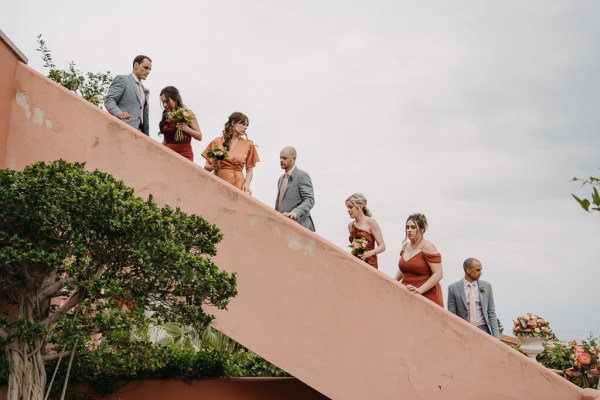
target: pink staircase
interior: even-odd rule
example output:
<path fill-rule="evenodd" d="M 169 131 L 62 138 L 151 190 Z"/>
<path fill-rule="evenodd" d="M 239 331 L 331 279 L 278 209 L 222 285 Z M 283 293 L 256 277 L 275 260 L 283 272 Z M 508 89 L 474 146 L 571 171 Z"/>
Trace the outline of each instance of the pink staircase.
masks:
<path fill-rule="evenodd" d="M 187 212 L 200 214 L 220 227 L 224 235 L 216 261 L 219 266 L 237 272 L 239 295 L 231 303 L 228 312 L 218 312 L 215 327 L 332 399 L 557 399 L 592 399 L 595 394 L 586 394 L 579 388 L 435 305 L 409 293 L 388 277 L 358 261 L 326 240 L 279 215 L 268 206 L 232 187 L 39 74 L 24 64 L 22 55 L 3 37 L 0 47 L 0 167 L 18 169 L 40 160 L 85 161 L 90 169 L 97 168 L 110 173 L 136 189 L 137 194 L 144 197 L 151 193 L 159 204 L 178 206 Z"/>

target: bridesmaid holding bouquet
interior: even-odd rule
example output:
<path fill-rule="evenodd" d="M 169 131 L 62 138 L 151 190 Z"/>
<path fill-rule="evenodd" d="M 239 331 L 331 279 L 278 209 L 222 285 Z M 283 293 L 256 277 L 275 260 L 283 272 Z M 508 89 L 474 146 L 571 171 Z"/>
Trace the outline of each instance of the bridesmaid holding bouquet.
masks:
<path fill-rule="evenodd" d="M 353 255 L 361 259 L 374 268 L 378 270 L 377 254 L 384 252 L 386 247 L 381 230 L 378 224 L 367 207 L 367 199 L 362 193 L 355 193 L 346 199 L 346 205 L 348 214 L 354 220 L 348 224 L 350 247 Z"/>
<path fill-rule="evenodd" d="M 250 184 L 253 178 L 253 169 L 259 160 L 259 157 L 253 142 L 244 138 L 249 122 L 248 117 L 242 113 L 238 112 L 234 112 L 229 118 L 224 128 L 222 136 L 216 138 L 210 142 L 202 154 L 206 161 L 204 168 L 209 171 L 214 171 L 217 176 L 247 193 L 251 195 Z M 221 148 L 226 155 L 222 160 L 218 158 L 211 158 Z M 245 177 L 243 171 L 245 167 L 246 173 Z"/>
<path fill-rule="evenodd" d="M 164 135 L 163 144 L 164 145 L 193 162 L 193 152 L 191 144 L 192 137 L 197 140 L 202 140 L 202 134 L 198 122 L 194 113 L 185 107 L 178 89 L 172 86 L 167 86 L 160 93 L 161 102 L 164 109 L 162 118 L 159 124 L 160 134 Z"/>

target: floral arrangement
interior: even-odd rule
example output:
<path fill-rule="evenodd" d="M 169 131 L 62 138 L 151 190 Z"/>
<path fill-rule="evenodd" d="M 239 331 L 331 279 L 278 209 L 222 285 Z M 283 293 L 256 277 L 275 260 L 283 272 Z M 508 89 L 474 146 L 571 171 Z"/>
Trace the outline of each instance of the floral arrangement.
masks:
<path fill-rule="evenodd" d="M 527 313 L 514 320 L 513 334 L 516 336 L 537 337 L 541 337 L 549 339 L 554 338 L 554 335 L 549 327 L 549 323 L 542 318 L 536 315 L 529 313 Z"/>
<path fill-rule="evenodd" d="M 575 340 L 567 343 L 558 342 L 546 344 L 544 352 L 540 356 L 540 360 L 545 366 L 562 372 L 564 377 L 575 384 L 583 388 L 593 387 L 596 383 L 597 377 L 592 377 L 588 376 L 588 372 L 598 366 L 599 352 L 595 338 L 590 338 L 590 341 L 583 341 L 579 345 Z"/>
<path fill-rule="evenodd" d="M 365 253 L 368 242 L 366 239 L 362 238 L 354 238 L 349 246 L 351 249 L 351 253 L 356 256 Z"/>
<path fill-rule="evenodd" d="M 178 107 L 172 111 L 167 114 L 167 123 L 175 122 L 176 124 L 179 123 L 191 124 L 192 118 L 192 114 L 188 110 L 183 107 Z M 184 137 L 183 132 L 179 129 L 177 129 L 174 138 L 176 142 L 183 141 Z"/>
<path fill-rule="evenodd" d="M 228 155 L 227 151 L 223 148 L 221 148 L 217 145 L 214 146 L 207 151 L 207 155 L 208 157 L 218 161 L 221 161 L 228 157 Z M 218 168 L 214 168 L 214 173 L 217 174 L 218 170 Z"/>

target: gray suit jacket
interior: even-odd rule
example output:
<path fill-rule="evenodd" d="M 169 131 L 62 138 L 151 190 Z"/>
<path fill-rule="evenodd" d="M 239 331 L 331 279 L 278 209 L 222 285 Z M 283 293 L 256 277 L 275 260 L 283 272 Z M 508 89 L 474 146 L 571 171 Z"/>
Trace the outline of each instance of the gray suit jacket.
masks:
<path fill-rule="evenodd" d="M 307 173 L 295 167 L 291 175 L 291 181 L 289 181 L 284 193 L 282 201 L 282 209 L 277 211 L 284 212 L 292 212 L 296 214 L 297 218 L 297 222 L 304 226 L 310 230 L 315 232 L 315 228 L 310 213 L 315 203 L 314 194 L 311 178 Z M 279 197 L 279 189 L 285 174 L 278 179 L 278 185 L 277 196 L 275 202 L 275 209 L 277 209 L 277 204 Z"/>
<path fill-rule="evenodd" d="M 133 76 L 131 74 L 127 75 L 119 75 L 115 77 L 109 88 L 104 104 L 107 111 L 112 115 L 116 116 L 124 112 L 128 113 L 133 117 L 128 120 L 122 120 L 137 130 L 140 126 L 140 122 L 142 107 L 143 106 L 144 113 L 143 133 L 149 136 L 149 117 L 148 96 L 144 92 L 144 98 L 140 100 L 136 82 Z"/>
<path fill-rule="evenodd" d="M 480 291 L 480 301 L 484 318 L 490 332 L 494 337 L 499 338 L 499 332 L 491 284 L 485 281 L 479 280 L 478 283 Z M 465 293 L 463 279 L 448 286 L 448 310 L 451 312 L 469 322 L 469 309 L 467 305 L 467 297 Z M 481 288 L 485 288 L 483 292 Z"/>

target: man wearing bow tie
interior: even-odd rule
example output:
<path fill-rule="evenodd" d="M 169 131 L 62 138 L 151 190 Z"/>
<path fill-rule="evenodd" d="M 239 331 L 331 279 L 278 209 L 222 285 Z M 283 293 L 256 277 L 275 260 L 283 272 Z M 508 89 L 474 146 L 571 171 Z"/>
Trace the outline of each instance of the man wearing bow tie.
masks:
<path fill-rule="evenodd" d="M 152 62 L 147 56 L 139 55 L 133 60 L 133 70 L 131 74 L 127 75 L 119 75 L 115 77 L 109 88 L 104 104 L 106 109 L 109 113 L 133 127 L 148 136 L 149 134 L 149 114 L 148 97 L 146 91 L 141 81 L 146 79 L 152 68 Z"/>
<path fill-rule="evenodd" d="M 278 179 L 278 192 L 275 205 L 275 209 L 287 217 L 296 221 L 310 230 L 315 231 L 314 225 L 310 213 L 315 203 L 312 183 L 309 175 L 295 166 L 296 157 L 297 153 L 295 148 L 288 146 L 281 150 L 280 155 L 280 166 L 286 172 Z"/>

